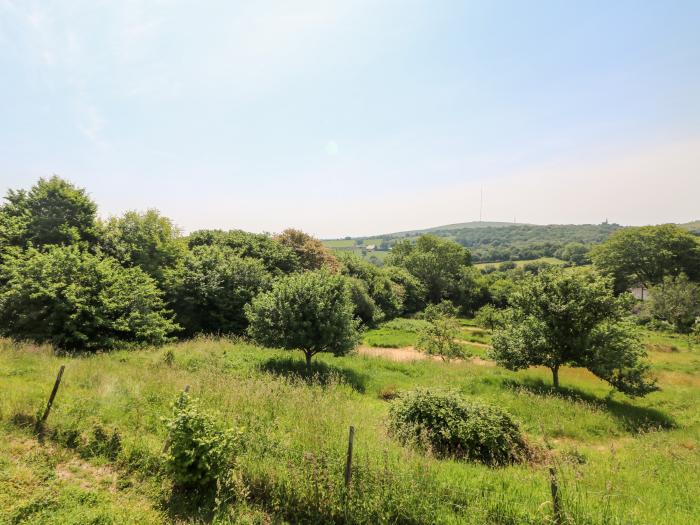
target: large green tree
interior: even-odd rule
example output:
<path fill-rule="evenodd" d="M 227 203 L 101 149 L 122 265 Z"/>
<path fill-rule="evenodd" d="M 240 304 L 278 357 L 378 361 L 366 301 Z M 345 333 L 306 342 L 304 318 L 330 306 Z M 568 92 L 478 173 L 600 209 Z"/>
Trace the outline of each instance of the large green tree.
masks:
<path fill-rule="evenodd" d="M 176 320 L 183 328 L 186 335 L 201 333 L 242 333 L 248 325 L 243 308 L 258 293 L 269 288 L 272 277 L 267 271 L 263 262 L 253 258 L 241 258 L 229 248 L 215 245 L 209 246 L 204 245 L 193 248 L 176 268 L 166 272 L 165 286 L 167 298 L 176 315 Z"/>
<path fill-rule="evenodd" d="M 392 319 L 400 314 L 403 307 L 402 300 L 403 290 L 399 285 L 392 281 L 387 273 L 383 268 L 379 268 L 351 253 L 345 253 L 340 256 L 341 274 L 360 280 L 364 285 L 367 292 L 380 311 L 380 317 L 375 316 L 376 321 Z"/>
<path fill-rule="evenodd" d="M 615 287 L 618 292 L 625 290 L 637 281 L 648 287 L 661 283 L 666 275 L 674 276 L 684 273 L 692 280 L 700 280 L 700 243 L 696 237 L 684 229 L 672 224 L 625 228 L 616 231 L 603 243 L 594 247 L 590 254 L 594 264 L 603 274 L 612 276 L 615 281 Z"/>
<path fill-rule="evenodd" d="M 399 291 L 401 296 L 402 308 L 402 314 L 409 314 L 417 312 L 423 309 L 426 303 L 426 291 L 423 283 L 404 268 L 396 266 L 383 266 L 384 270 L 386 274 L 392 282 L 399 286 Z"/>
<path fill-rule="evenodd" d="M 152 209 L 142 213 L 131 211 L 125 213 L 122 217 L 109 219 L 102 227 L 101 245 L 106 253 L 118 260 L 124 265 L 129 267 L 138 266 L 161 283 L 166 269 L 175 267 L 184 256 L 186 252 L 186 245 L 181 237 L 179 229 L 175 226 L 171 220 L 160 215 L 157 210 Z"/>
<path fill-rule="evenodd" d="M 123 268 L 116 260 L 95 255 L 74 246 L 49 246 L 42 250 L 32 248 L 5 259 L 0 270 L 4 277 L 4 285 L 0 291 L 0 332 L 5 336 L 52 344 L 61 349 L 94 351 L 114 348 L 125 342 L 157 344 L 164 342 L 177 327 L 171 320 L 171 315 L 166 309 L 155 281 L 139 268 Z"/>
<path fill-rule="evenodd" d="M 459 300 L 464 298 L 460 295 L 465 276 L 465 268 L 471 264 L 469 251 L 456 243 L 452 241 L 429 235 L 423 235 L 414 242 L 406 239 L 395 243 L 388 259 L 389 264 L 404 268 L 418 279 L 426 291 L 427 302 L 438 303 L 444 299 Z"/>
<path fill-rule="evenodd" d="M 46 179 L 42 178 L 29 190 L 9 190 L 5 198 L 6 202 L 0 209 L 0 246 L 17 246 L 23 248 L 30 246 L 39 247 L 47 245 L 64 245 L 79 244 L 86 246 L 94 244 L 98 237 L 96 218 L 97 207 L 84 190 L 56 176 Z"/>
<path fill-rule="evenodd" d="M 328 352 L 338 355 L 346 354 L 355 347 L 359 339 L 357 328 L 358 322 L 353 315 L 353 308 L 347 278 L 322 270 L 294 274 L 277 279 L 271 290 L 260 294 L 246 308 L 246 314 L 250 323 L 248 330 L 249 335 L 260 344 L 292 350 L 300 350 L 305 354 L 307 369 L 311 367 L 312 357 L 319 352 Z"/>
<path fill-rule="evenodd" d="M 545 366 L 551 370 L 554 386 L 559 388 L 559 371 L 562 366 L 584 367 L 619 390 L 630 395 L 643 395 L 656 389 L 654 382 L 647 377 L 648 365 L 642 362 L 645 352 L 634 326 L 627 320 L 630 301 L 627 295 L 615 296 L 609 279 L 601 277 L 590 271 L 567 272 L 559 269 L 551 269 L 524 280 L 510 296 L 511 307 L 505 311 L 503 324 L 493 335 L 493 357 L 501 365 L 514 371 L 532 366 Z"/>
<path fill-rule="evenodd" d="M 224 246 L 230 249 L 238 256 L 244 258 L 252 258 L 261 260 L 268 271 L 276 275 L 290 273 L 300 269 L 299 257 L 291 247 L 273 238 L 267 234 L 258 234 L 235 230 L 226 231 L 218 230 L 198 230 L 189 235 L 187 239 L 190 248 L 205 245 L 215 245 Z"/>

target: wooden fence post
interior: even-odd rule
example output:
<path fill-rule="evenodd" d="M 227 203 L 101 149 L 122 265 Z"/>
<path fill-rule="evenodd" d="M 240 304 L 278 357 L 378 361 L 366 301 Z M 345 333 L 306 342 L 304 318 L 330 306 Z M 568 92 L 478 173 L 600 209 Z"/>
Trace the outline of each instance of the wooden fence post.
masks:
<path fill-rule="evenodd" d="M 62 376 L 66 365 L 61 365 L 58 373 L 45 410 L 40 420 L 37 421 L 36 430 L 39 432 L 43 431 L 44 424 L 48 417 L 50 412 L 56 395 L 61 382 Z"/>
<path fill-rule="evenodd" d="M 161 454 L 163 454 L 167 451 L 170 446 L 171 442 L 171 433 L 169 430 L 165 441 L 164 442 L 161 452 Z M 185 386 L 183 390 L 183 393 L 188 393 L 190 388 L 190 384 L 186 385 Z"/>
<path fill-rule="evenodd" d="M 555 467 L 551 465 L 549 466 L 550 486 L 552 499 L 553 511 L 553 519 L 555 525 L 561 525 L 562 521 L 561 516 L 561 508 L 559 496 L 558 480 L 557 480 Z"/>
<path fill-rule="evenodd" d="M 354 434 L 355 430 L 354 426 L 349 426 L 349 436 L 347 456 L 345 470 L 345 485 L 347 489 L 351 482 L 351 471 L 353 455 L 353 448 Z"/>

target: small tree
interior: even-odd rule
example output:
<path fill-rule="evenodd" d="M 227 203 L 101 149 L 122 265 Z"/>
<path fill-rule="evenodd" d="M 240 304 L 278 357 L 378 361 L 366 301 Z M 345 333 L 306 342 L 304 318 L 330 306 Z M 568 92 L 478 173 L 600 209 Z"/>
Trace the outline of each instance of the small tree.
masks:
<path fill-rule="evenodd" d="M 310 371 L 313 356 L 320 352 L 328 352 L 338 355 L 344 355 L 353 349 L 359 340 L 357 328 L 359 323 L 353 316 L 353 306 L 347 281 L 344 277 L 323 270 L 289 275 L 277 280 L 270 291 L 258 295 L 245 309 L 249 324 L 248 334 L 260 344 L 292 350 L 300 350 L 305 354 L 307 367 Z"/>
<path fill-rule="evenodd" d="M 424 316 L 428 324 L 419 334 L 417 339 L 416 348 L 430 355 L 438 355 L 445 361 L 455 358 L 465 358 L 468 354 L 464 349 L 463 345 L 456 341 L 459 333 L 459 325 L 456 320 L 454 315 L 455 311 L 454 307 L 447 300 L 437 305 L 431 305 L 427 307 Z"/>
<path fill-rule="evenodd" d="M 654 318 L 663 320 L 672 324 L 677 332 L 684 333 L 690 333 L 697 316 L 700 316 L 700 284 L 690 281 L 685 274 L 681 274 L 677 277 L 666 276 L 660 285 L 651 287 L 648 304 L 649 310 Z"/>
<path fill-rule="evenodd" d="M 657 389 L 654 382 L 647 378 L 648 365 L 641 362 L 645 352 L 633 325 L 627 321 L 629 305 L 627 296 L 616 297 L 613 293 L 611 279 L 602 278 L 591 272 L 567 272 L 557 269 L 552 269 L 525 280 L 510 297 L 512 307 L 506 310 L 504 326 L 497 330 L 493 338 L 493 356 L 499 364 L 511 370 L 518 370 L 533 366 L 545 366 L 551 369 L 554 387 L 559 388 L 559 369 L 565 365 L 586 368 L 615 388 L 630 395 L 643 395 Z"/>
<path fill-rule="evenodd" d="M 475 320 L 477 324 L 490 330 L 494 330 L 503 324 L 503 312 L 489 303 L 478 310 L 475 316 Z"/>

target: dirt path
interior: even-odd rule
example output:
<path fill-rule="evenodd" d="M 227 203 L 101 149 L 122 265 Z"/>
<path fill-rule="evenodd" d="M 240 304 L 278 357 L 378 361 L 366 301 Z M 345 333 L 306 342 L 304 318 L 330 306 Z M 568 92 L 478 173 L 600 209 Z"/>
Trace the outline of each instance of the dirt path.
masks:
<path fill-rule="evenodd" d="M 469 341 L 461 339 L 457 339 L 456 341 L 462 344 L 466 344 L 477 347 L 482 348 L 488 349 L 492 348 L 491 345 L 490 345 L 483 343 Z"/>
<path fill-rule="evenodd" d="M 393 361 L 402 362 L 407 362 L 425 360 L 443 361 L 439 356 L 431 356 L 417 350 L 413 347 L 394 348 L 376 347 L 360 346 L 357 351 L 361 355 L 365 355 L 373 357 L 378 357 Z M 473 357 L 467 360 L 472 364 L 480 366 L 495 366 L 495 362 L 478 357 Z M 455 359 L 455 362 L 463 360 Z"/>

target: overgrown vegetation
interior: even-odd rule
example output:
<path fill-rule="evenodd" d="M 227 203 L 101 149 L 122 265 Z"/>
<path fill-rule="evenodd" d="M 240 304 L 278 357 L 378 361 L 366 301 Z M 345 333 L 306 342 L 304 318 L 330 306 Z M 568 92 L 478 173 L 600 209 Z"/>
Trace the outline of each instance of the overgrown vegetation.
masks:
<path fill-rule="evenodd" d="M 483 463 L 490 466 L 499 466 L 517 462 L 526 458 L 528 452 L 526 444 L 517 425 L 508 414 L 495 406 L 475 401 L 467 401 L 452 393 L 443 393 L 426 390 L 416 390 L 403 395 L 393 403 L 390 412 L 390 432 L 403 444 L 414 445 L 439 457 L 450 457 Z"/>
<path fill-rule="evenodd" d="M 302 356 L 221 339 L 200 338 L 156 348 L 75 357 L 55 356 L 50 349 L 0 341 L 0 471 L 0 517 L 25 522 L 81 523 L 98 518 L 126 523 L 216 522 L 221 523 L 516 523 L 542 524 L 551 520 L 548 471 L 543 463 L 519 463 L 494 469 L 480 463 L 440 459 L 399 443 L 385 432 L 390 405 L 376 394 L 381 391 L 406 393 L 418 388 L 457 392 L 466 399 L 494 405 L 511 414 L 529 443 L 542 448 L 544 437 L 550 442 L 558 474 L 565 517 L 574 523 L 692 524 L 700 495 L 691 481 L 697 470 L 700 433 L 695 407 L 700 400 L 698 349 L 688 350 L 684 337 L 646 332 L 653 372 L 663 390 L 638 400 L 610 392 L 608 386 L 584 370 L 565 367 L 560 371 L 563 387 L 558 391 L 551 389 L 547 370 L 536 368 L 514 372 L 464 361 L 397 363 L 374 357 L 317 355 L 309 377 Z M 240 483 L 220 495 L 221 506 L 190 506 L 186 492 L 175 490 L 161 450 L 169 429 L 162 418 L 172 413 L 172 404 L 185 384 L 218 428 L 243 429 L 235 457 Z M 43 447 L 32 438 L 33 415 L 43 408 L 60 363 L 67 366 L 47 427 Z M 345 499 L 344 471 L 349 424 L 357 427 L 350 497 Z M 116 431 L 120 438 L 119 448 L 107 446 Z M 101 425 L 105 438 L 95 439 L 95 426 Z"/>

